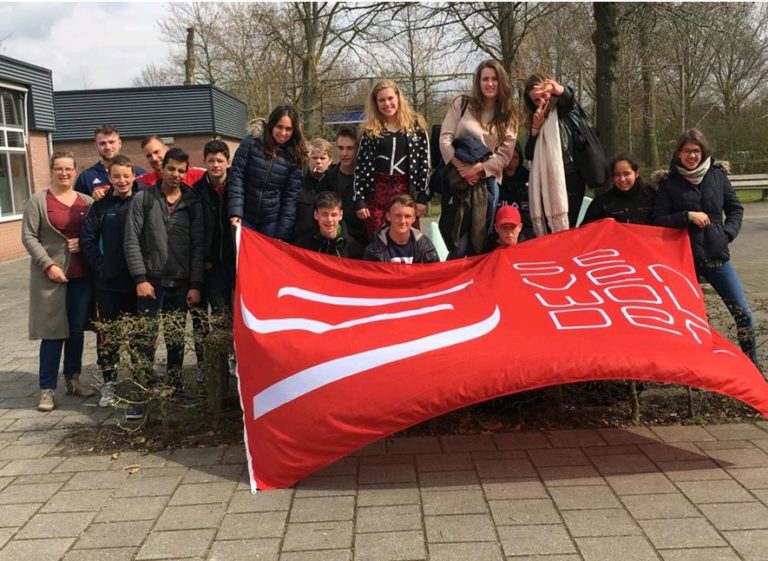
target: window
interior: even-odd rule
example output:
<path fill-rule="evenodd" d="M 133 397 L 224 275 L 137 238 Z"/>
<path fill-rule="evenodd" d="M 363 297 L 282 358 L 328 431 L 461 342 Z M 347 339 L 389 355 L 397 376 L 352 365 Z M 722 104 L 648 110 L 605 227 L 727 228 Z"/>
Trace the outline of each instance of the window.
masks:
<path fill-rule="evenodd" d="M 21 215 L 24 206 L 30 195 L 29 177 L 26 146 L 27 142 L 27 137 L 25 111 L 26 91 L 19 91 L 0 87 L 0 220 Z"/>

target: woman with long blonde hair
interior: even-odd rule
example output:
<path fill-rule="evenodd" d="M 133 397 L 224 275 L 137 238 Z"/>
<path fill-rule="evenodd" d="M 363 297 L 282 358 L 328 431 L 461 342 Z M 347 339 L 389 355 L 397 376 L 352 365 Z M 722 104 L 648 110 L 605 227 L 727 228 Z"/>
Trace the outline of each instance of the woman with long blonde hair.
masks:
<path fill-rule="evenodd" d="M 450 258 L 456 258 L 481 252 L 483 243 L 492 223 L 498 201 L 499 185 L 503 178 L 503 170 L 511 160 L 515 151 L 518 123 L 517 114 L 514 106 L 508 74 L 499 62 L 491 59 L 481 62 L 475 70 L 471 92 L 467 95 L 460 95 L 452 103 L 441 125 L 440 144 L 441 153 L 447 166 L 455 167 L 468 189 L 478 191 L 476 185 L 484 188 L 470 197 L 464 193 L 452 193 L 451 198 L 456 200 L 454 205 L 484 204 L 484 208 L 472 208 L 455 214 L 454 221 L 459 222 L 448 227 L 453 234 L 447 242 L 451 249 Z M 466 162 L 457 157 L 454 145 L 456 138 L 468 138 L 477 144 L 485 146 L 491 154 L 482 161 Z"/>
<path fill-rule="evenodd" d="M 400 89 L 393 80 L 383 79 L 375 83 L 368 98 L 354 177 L 355 206 L 357 218 L 365 221 L 371 240 L 377 230 L 386 224 L 386 212 L 391 197 L 400 194 L 409 194 L 417 201 L 417 216 L 426 216 L 429 197 L 430 155 L 425 119 L 414 111 Z"/>

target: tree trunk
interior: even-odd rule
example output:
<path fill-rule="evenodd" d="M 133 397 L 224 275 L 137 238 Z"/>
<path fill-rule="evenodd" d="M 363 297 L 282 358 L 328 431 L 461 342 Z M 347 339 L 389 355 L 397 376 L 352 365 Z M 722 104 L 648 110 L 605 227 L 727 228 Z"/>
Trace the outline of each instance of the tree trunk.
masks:
<path fill-rule="evenodd" d="M 508 2 L 501 2 L 496 4 L 498 12 L 498 27 L 502 57 L 501 64 L 514 77 L 514 67 L 518 43 L 516 24 L 515 11 L 518 3 Z"/>
<path fill-rule="evenodd" d="M 304 14 L 303 24 L 306 43 L 306 51 L 302 57 L 302 66 L 301 71 L 302 79 L 301 106 L 303 117 L 304 132 L 307 138 L 312 138 L 320 133 L 320 114 L 319 110 L 320 88 L 318 72 L 318 45 L 321 33 L 320 26 L 320 19 L 318 11 L 318 4 L 310 2 L 304 2 L 301 7 Z"/>
<path fill-rule="evenodd" d="M 595 78 L 596 126 L 607 155 L 611 157 L 615 152 L 615 140 L 617 136 L 617 125 L 614 113 L 615 70 L 619 48 L 617 19 L 619 10 L 618 4 L 611 2 L 594 2 L 593 7 L 596 26 L 592 38 L 595 48 L 596 70 Z"/>
<path fill-rule="evenodd" d="M 656 134 L 656 113 L 655 75 L 652 69 L 654 63 L 651 39 L 654 35 L 655 19 L 654 8 L 650 5 L 642 4 L 638 21 L 638 32 L 641 66 L 641 74 L 643 98 L 642 141 L 642 156 L 643 162 L 654 170 L 659 169 L 659 157 Z"/>

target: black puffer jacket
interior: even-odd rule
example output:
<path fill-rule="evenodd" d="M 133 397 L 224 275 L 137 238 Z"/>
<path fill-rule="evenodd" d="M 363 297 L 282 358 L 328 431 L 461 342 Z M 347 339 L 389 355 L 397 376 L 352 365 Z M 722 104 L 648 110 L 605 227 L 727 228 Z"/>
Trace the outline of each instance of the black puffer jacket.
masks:
<path fill-rule="evenodd" d="M 159 183 L 154 187 L 148 187 L 135 194 L 127 214 L 124 246 L 125 256 L 129 271 L 136 284 L 149 280 L 164 286 L 172 286 L 188 282 L 191 288 L 200 289 L 203 284 L 203 268 L 205 248 L 205 216 L 200 197 L 188 186 L 181 184 L 181 196 L 175 211 L 170 215 L 164 202 L 165 197 Z"/>
<path fill-rule="evenodd" d="M 679 228 L 688 228 L 695 265 L 700 265 L 707 261 L 729 260 L 730 256 L 728 246 L 737 236 L 741 227 L 743 215 L 743 209 L 729 180 L 719 164 L 713 163 L 698 186 L 692 185 L 676 171 L 675 166 L 681 164 L 676 159 L 671 167 L 670 173 L 661 180 L 655 201 L 652 216 L 653 223 L 660 226 Z M 687 216 L 689 211 L 705 212 L 709 216 L 710 224 L 702 230 L 689 222 Z"/>
<path fill-rule="evenodd" d="M 234 270 L 236 261 L 233 234 L 227 211 L 227 200 L 229 184 L 229 177 L 224 184 L 223 191 L 219 192 L 211 183 L 207 173 L 193 185 L 193 191 L 199 195 L 203 205 L 205 220 L 205 234 L 206 250 L 204 261 L 215 266 L 224 266 Z"/>
<path fill-rule="evenodd" d="M 302 179 L 301 164 L 294 162 L 286 148 L 278 147 L 277 156 L 272 160 L 265 155 L 260 138 L 249 136 L 241 144 L 235 154 L 228 172 L 229 180 L 229 217 L 241 217 L 246 224 L 254 225 L 264 225 L 277 222 L 276 238 L 288 241 L 292 234 Z"/>
<path fill-rule="evenodd" d="M 591 203 L 587 210 L 582 225 L 604 218 L 612 218 L 619 222 L 637 224 L 650 224 L 656 192 L 638 178 L 632 188 L 627 191 L 622 191 L 614 186 L 604 193 L 597 196 Z"/>

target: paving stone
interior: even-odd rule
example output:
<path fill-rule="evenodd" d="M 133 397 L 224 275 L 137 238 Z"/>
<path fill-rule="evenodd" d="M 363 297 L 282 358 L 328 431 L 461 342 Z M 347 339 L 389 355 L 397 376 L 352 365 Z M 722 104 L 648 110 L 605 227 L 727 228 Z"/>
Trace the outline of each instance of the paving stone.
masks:
<path fill-rule="evenodd" d="M 517 556 L 508 559 L 515 561 L 582 561 L 582 557 L 578 554 L 562 554 L 558 555 L 545 555 Z"/>
<path fill-rule="evenodd" d="M 188 530 L 151 533 L 137 555 L 136 560 L 147 560 L 185 557 L 204 556 L 214 535 L 214 529 L 199 529 L 197 530 Z"/>
<path fill-rule="evenodd" d="M 460 452 L 456 453 L 426 454 L 416 456 L 416 463 L 418 472 L 437 471 L 448 471 L 469 470 L 474 469 L 474 464 L 471 455 L 467 452 Z"/>
<path fill-rule="evenodd" d="M 407 483 L 403 484 L 381 484 L 373 486 L 361 486 L 357 494 L 357 508 L 367 506 L 379 506 L 398 505 L 419 504 L 420 500 L 420 492 L 415 483 Z"/>
<path fill-rule="evenodd" d="M 337 497 L 303 498 L 298 498 L 293 501 L 289 519 L 291 523 L 300 522 L 320 522 L 338 520 L 352 520 L 354 516 L 354 510 L 355 506 L 354 497 L 346 496 L 339 496 Z"/>
<path fill-rule="evenodd" d="M 423 533 L 419 531 L 388 532 L 372 534 L 356 534 L 355 539 L 355 561 L 398 561 L 427 559 Z"/>
<path fill-rule="evenodd" d="M 546 436 L 554 448 L 567 448 L 593 446 L 605 446 L 606 442 L 602 438 L 597 430 L 589 429 L 573 429 L 569 430 L 552 430 L 546 431 Z"/>
<path fill-rule="evenodd" d="M 646 427 L 628 427 L 624 428 L 613 428 L 597 429 L 598 433 L 608 445 L 612 446 L 616 445 L 635 444 L 646 444 L 654 441 L 658 441 L 659 437 L 650 429 Z"/>
<path fill-rule="evenodd" d="M 2 514 L 0 517 L 0 527 L 19 527 L 24 525 L 35 513 L 42 505 L 42 503 L 30 503 L 28 504 L 21 504 L 5 505 L 1 507 Z"/>
<path fill-rule="evenodd" d="M 489 514 L 472 514 L 470 515 L 424 516 L 428 543 L 479 541 L 496 541 L 496 532 Z"/>
<path fill-rule="evenodd" d="M 249 491 L 236 491 L 233 495 L 226 512 L 236 513 L 247 512 L 263 512 L 289 510 L 293 496 L 293 489 L 276 489 L 264 492 L 259 492 L 254 495 Z"/>
<path fill-rule="evenodd" d="M 717 439 L 700 426 L 690 426 L 674 425 L 672 426 L 665 426 L 651 427 L 652 432 L 656 434 L 661 441 L 668 442 L 688 442 L 711 441 Z"/>
<path fill-rule="evenodd" d="M 379 506 L 356 509 L 356 532 L 360 533 L 375 532 L 395 532 L 422 529 L 422 514 L 419 505 L 408 505 Z"/>
<path fill-rule="evenodd" d="M 519 450 L 523 450 L 539 448 L 550 448 L 551 445 L 547 439 L 545 433 L 541 432 L 537 432 L 529 431 L 531 432 L 505 433 L 493 435 L 493 438 L 499 450 L 506 450 L 510 449 Z"/>
<path fill-rule="evenodd" d="M 86 456 L 82 457 L 67 458 L 52 471 L 59 473 L 64 472 L 101 471 L 109 469 L 113 462 L 110 456 Z"/>
<path fill-rule="evenodd" d="M 149 533 L 154 521 L 132 521 L 128 522 L 96 523 L 88 527 L 75 544 L 75 549 L 95 549 L 140 546 Z"/>
<path fill-rule="evenodd" d="M 528 555 L 544 555 L 570 553 L 577 552 L 575 547 L 565 528 L 561 525 L 539 525 L 535 526 L 502 526 L 498 528 L 499 537 L 501 541 L 504 552 L 507 556 Z"/>
<path fill-rule="evenodd" d="M 641 454 L 628 454 L 626 455 L 611 455 L 592 457 L 592 460 L 600 473 L 604 475 L 612 474 L 633 473 L 650 473 L 657 472 L 658 468 L 645 456 Z"/>
<path fill-rule="evenodd" d="M 44 431 L 53 429 L 61 420 L 61 417 L 44 417 L 24 418 L 18 419 L 12 424 L 5 428 L 4 430 L 19 432 L 36 431 Z M 36 406 L 32 403 L 28 403 L 25 407 L 32 409 Z"/>
<path fill-rule="evenodd" d="M 331 550 L 308 551 L 290 552 L 283 552 L 280 556 L 280 561 L 352 561 L 352 550 L 333 549 Z"/>
<path fill-rule="evenodd" d="M 722 449 L 718 450 L 708 450 L 707 453 L 711 457 L 720 465 L 725 468 L 741 468 L 768 467 L 768 454 L 759 449 Z"/>
<path fill-rule="evenodd" d="M 508 480 L 502 479 L 500 480 L 485 480 L 481 483 L 487 500 L 518 499 L 525 499 L 548 498 L 549 496 L 543 484 L 537 479 Z"/>
<path fill-rule="evenodd" d="M 111 494 L 112 490 L 80 490 L 76 491 L 60 491 L 49 500 L 42 509 L 42 512 L 69 512 L 98 511 L 105 505 Z"/>
<path fill-rule="evenodd" d="M 55 538 L 76 537 L 80 535 L 92 521 L 94 517 L 94 513 L 78 513 L 50 514 L 40 513 L 32 517 L 29 521 L 16 535 L 16 539 Z"/>
<path fill-rule="evenodd" d="M 768 530 L 751 530 L 747 531 L 741 530 L 724 532 L 723 534 L 739 555 L 741 560 L 748 561 L 765 561 L 768 557 Z"/>
<path fill-rule="evenodd" d="M 215 483 L 207 483 L 180 485 L 176 490 L 171 499 L 170 505 L 199 504 L 228 502 L 235 488 L 235 482 L 217 482 Z"/>
<path fill-rule="evenodd" d="M 733 468 L 726 471 L 735 479 L 745 487 L 750 490 L 757 489 L 768 489 L 768 468 Z"/>
<path fill-rule="evenodd" d="M 71 550 L 64 556 L 63 561 L 132 561 L 139 547 L 130 547 L 128 548 L 115 548 L 99 550 L 89 549 Z"/>
<path fill-rule="evenodd" d="M 415 454 L 438 453 L 442 451 L 437 437 L 425 436 L 417 437 L 398 437 L 387 441 L 387 454 Z"/>
<path fill-rule="evenodd" d="M 601 446 L 583 447 L 581 450 L 590 458 L 605 456 L 634 455 L 642 453 L 639 447 L 634 444 L 623 444 L 621 445 L 607 445 Z"/>
<path fill-rule="evenodd" d="M 610 488 L 597 486 L 575 486 L 571 487 L 554 487 L 549 489 L 553 499 L 560 510 L 577 509 L 594 509 L 617 508 L 621 505 L 613 493 Z"/>
<path fill-rule="evenodd" d="M 283 536 L 287 515 L 285 511 L 270 512 L 226 514 L 222 520 L 216 540 L 278 537 Z"/>
<path fill-rule="evenodd" d="M 541 478 L 548 487 L 575 486 L 598 485 L 602 486 L 606 485 L 605 481 L 593 466 L 589 465 L 574 465 L 572 466 L 551 466 L 539 467 L 538 470 Z"/>
<path fill-rule="evenodd" d="M 164 509 L 168 501 L 168 497 L 162 496 L 159 497 L 117 498 L 112 498 L 101 511 L 97 517 L 97 522 L 108 522 L 156 519 Z"/>
<path fill-rule="evenodd" d="M 656 495 L 636 495 L 624 496 L 622 500 L 627 509 L 637 520 L 646 519 L 700 517 L 701 515 L 694 505 L 684 496 L 680 494 L 660 494 Z"/>
<path fill-rule="evenodd" d="M 358 457 L 374 455 L 382 455 L 386 454 L 386 439 L 381 439 L 364 447 L 352 453 L 352 455 Z"/>
<path fill-rule="evenodd" d="M 132 477 L 139 476 L 146 476 L 145 470 L 152 468 L 162 468 L 167 462 L 166 458 L 156 455 L 129 451 L 127 452 L 121 452 L 116 460 L 112 461 L 109 469 L 116 470 L 123 470 L 126 466 L 133 465 L 137 465 L 141 466 L 142 470 L 136 473 L 132 474 Z M 186 469 L 181 469 L 182 473 L 186 473 Z"/>
<path fill-rule="evenodd" d="M 720 530 L 737 530 L 760 529 L 768 529 L 768 508 L 764 505 L 758 502 L 749 502 L 747 503 L 737 503 L 705 504 L 699 505 L 700 509 L 713 525 Z"/>
<path fill-rule="evenodd" d="M 482 491 L 476 490 L 464 491 L 432 492 L 424 493 L 422 498 L 424 514 L 429 515 L 454 514 L 482 514 L 488 512 L 488 506 L 483 495 Z"/>
<path fill-rule="evenodd" d="M 739 502 L 749 502 L 754 501 L 754 497 L 737 482 L 730 480 L 716 480 L 718 481 L 694 482 L 678 482 L 677 485 L 686 496 L 694 503 L 716 503 Z"/>
<path fill-rule="evenodd" d="M 450 472 L 429 472 L 420 474 L 419 478 L 420 482 L 420 487 L 422 492 L 460 490 L 480 490 L 480 483 L 474 471 L 452 471 Z"/>
<path fill-rule="evenodd" d="M 727 545 L 710 523 L 705 518 L 679 518 L 677 519 L 649 520 L 642 520 L 638 522 L 650 540 L 657 549 L 704 547 L 714 547 Z"/>
<path fill-rule="evenodd" d="M 278 561 L 278 557 L 280 541 L 278 538 L 263 538 L 261 539 L 249 539 L 225 541 L 215 541 L 212 546 L 207 558 L 211 561 Z"/>
<path fill-rule="evenodd" d="M 242 443 L 238 445 L 232 445 L 225 447 L 224 453 L 222 457 L 221 464 L 235 463 L 246 463 L 247 459 L 244 447 Z"/>
<path fill-rule="evenodd" d="M 661 443 L 644 444 L 638 445 L 642 452 L 655 462 L 664 461 L 685 461 L 702 460 L 707 459 L 706 455 L 692 443 L 681 442 L 673 444 Z"/>
<path fill-rule="evenodd" d="M 579 448 L 561 448 L 557 449 L 539 449 L 529 450 L 528 453 L 534 465 L 538 467 L 547 466 L 562 466 L 591 465 L 591 463 L 585 454 Z"/>
<path fill-rule="evenodd" d="M 532 464 L 526 459 L 506 459 L 502 460 L 476 460 L 476 469 L 481 478 L 498 478 L 502 477 L 509 478 L 528 478 L 535 477 L 537 473 Z"/>
<path fill-rule="evenodd" d="M 605 478 L 608 483 L 618 495 L 639 495 L 669 493 L 678 493 L 677 489 L 663 473 L 643 473 L 639 474 L 610 475 Z"/>
<path fill-rule="evenodd" d="M 687 461 L 656 462 L 656 463 L 669 479 L 673 481 L 704 481 L 726 479 L 730 479 L 730 476 L 713 461 L 710 459 L 705 460 Z"/>
<path fill-rule="evenodd" d="M 439 437 L 443 451 L 448 452 L 458 452 L 484 450 L 497 450 L 493 438 L 489 435 L 484 434 L 482 435 L 448 435 Z"/>
<path fill-rule="evenodd" d="M 74 538 L 61 538 L 55 539 L 13 540 L 7 543 L 0 553 L 0 561 L 55 561 L 61 559 L 74 540 Z"/>
<path fill-rule="evenodd" d="M 180 465 L 188 467 L 212 465 L 221 463 L 221 460 L 225 451 L 223 447 L 208 447 L 204 448 L 190 448 L 173 450 L 168 459 L 168 465 Z M 158 456 L 163 456 L 163 454 L 158 454 Z"/>
<path fill-rule="evenodd" d="M 128 477 L 128 473 L 124 471 L 117 472 L 109 471 L 103 472 L 83 472 L 74 474 L 63 488 L 63 490 L 100 489 L 115 489 L 122 486 L 126 481 Z"/>
<path fill-rule="evenodd" d="M 0 550 L 11 538 L 16 532 L 18 528 L 0 528 Z"/>
<path fill-rule="evenodd" d="M 360 458 L 354 457 L 346 457 L 340 459 L 313 473 L 317 476 L 326 476 L 347 475 L 356 476 L 358 469 L 358 464 L 370 458 L 371 457 L 364 457 Z M 391 459 L 394 457 L 392 456 L 386 456 L 386 458 Z"/>
<path fill-rule="evenodd" d="M 38 503 L 47 501 L 62 487 L 62 483 L 43 483 L 34 485 L 21 485 L 13 484 L 0 491 L 0 505 L 24 503 Z"/>
<path fill-rule="evenodd" d="M 174 493 L 182 478 L 180 476 L 172 477 L 136 477 L 131 475 L 120 488 L 116 490 L 115 497 L 139 497 L 164 496 L 169 496 Z M 125 472 L 114 472 L 117 473 L 127 473 Z"/>
<path fill-rule="evenodd" d="M 0 477 L 20 475 L 37 474 L 45 474 L 50 472 L 65 459 L 61 457 L 47 457 L 49 458 L 12 460 L 0 470 Z"/>
<path fill-rule="evenodd" d="M 0 478 L 0 490 L 4 489 L 6 487 L 11 484 L 14 480 L 14 478 L 12 477 L 3 477 L 5 478 Z"/>
<path fill-rule="evenodd" d="M 544 524 L 560 523 L 560 517 L 553 503 L 550 499 L 522 499 L 520 500 L 488 501 L 494 521 L 497 526 L 502 525 L 521 525 Z"/>
<path fill-rule="evenodd" d="M 742 440 L 759 439 L 768 437 L 768 433 L 762 430 L 755 425 L 750 423 L 728 423 L 730 424 L 710 425 L 705 426 L 706 431 L 719 440 Z"/>
<path fill-rule="evenodd" d="M 620 536 L 641 534 L 641 530 L 629 515 L 623 509 L 598 509 L 585 511 L 566 511 L 561 514 L 572 536 L 577 537 Z"/>
<path fill-rule="evenodd" d="M 735 440 L 716 440 L 718 441 L 697 442 L 696 446 L 703 451 L 716 450 L 729 450 L 744 449 L 761 448 L 756 443 L 761 441 Z"/>
<path fill-rule="evenodd" d="M 664 561 L 739 561 L 741 558 L 729 547 L 723 548 L 702 548 L 674 550 L 665 550 L 660 552 Z"/>
<path fill-rule="evenodd" d="M 353 527 L 351 521 L 336 521 L 330 522 L 288 524 L 286 531 L 282 551 L 294 551 L 324 549 L 348 549 L 352 547 L 353 537 L 352 533 Z"/>
<path fill-rule="evenodd" d="M 245 469 L 245 465 L 239 464 L 228 464 L 224 465 L 218 464 L 216 465 L 197 466 L 188 470 L 182 479 L 182 483 L 186 484 L 193 483 L 199 483 L 223 482 L 239 480 Z"/>
<path fill-rule="evenodd" d="M 165 509 L 155 525 L 153 531 L 162 530 L 183 530 L 203 528 L 218 528 L 221 521 L 224 515 L 226 506 L 225 504 L 206 504 L 200 505 L 172 506 Z"/>
<path fill-rule="evenodd" d="M 575 538 L 578 547 L 586 561 L 658 561 L 659 559 L 653 548 L 643 536 L 621 536 L 619 537 L 593 537 Z"/>
<path fill-rule="evenodd" d="M 0 460 L 30 459 L 41 458 L 53 448 L 53 444 L 18 444 L 14 443 L 3 447 L 0 451 Z"/>
<path fill-rule="evenodd" d="M 416 474 L 414 464 L 395 464 L 393 465 L 369 465 L 360 467 L 359 478 L 360 484 L 397 483 L 416 481 Z"/>
<path fill-rule="evenodd" d="M 296 490 L 295 497 L 313 497 L 326 496 L 349 495 L 356 495 L 357 484 L 357 476 L 345 475 L 343 476 L 333 476 L 321 477 L 311 476 L 301 481 L 295 486 Z"/>
<path fill-rule="evenodd" d="M 357 458 L 356 457 L 350 458 L 354 461 L 358 462 L 360 466 L 377 466 L 394 465 L 407 464 L 412 465 L 415 461 L 415 456 L 411 454 L 390 454 L 388 455 L 364 456 Z"/>
<path fill-rule="evenodd" d="M 429 547 L 430 561 L 504 561 L 504 559 L 500 545 L 498 544 L 486 542 L 476 542 L 472 543 L 452 543 L 430 544 Z"/>

